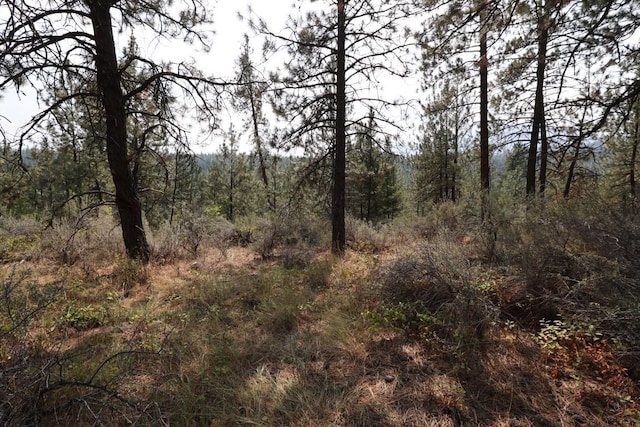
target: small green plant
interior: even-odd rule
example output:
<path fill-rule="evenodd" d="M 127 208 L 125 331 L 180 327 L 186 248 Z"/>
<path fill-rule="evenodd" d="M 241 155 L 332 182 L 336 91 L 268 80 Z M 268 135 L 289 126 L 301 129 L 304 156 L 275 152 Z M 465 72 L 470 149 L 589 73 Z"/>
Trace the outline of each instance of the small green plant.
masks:
<path fill-rule="evenodd" d="M 29 253 L 39 242 L 39 237 L 33 233 L 29 235 L 3 236 L 0 239 L 3 248 L 0 252 L 0 258 L 22 257 Z"/>
<path fill-rule="evenodd" d="M 473 286 L 484 295 L 487 295 L 495 292 L 498 286 L 496 280 L 486 277 L 479 277 L 474 281 L 472 282 Z"/>
<path fill-rule="evenodd" d="M 132 260 L 127 258 L 128 259 L 121 259 L 117 264 L 112 274 L 112 283 L 115 288 L 124 292 L 126 297 L 128 296 L 128 292 L 137 285 L 143 285 L 147 284 L 149 277 L 149 273 L 145 265 L 136 260 Z"/>
<path fill-rule="evenodd" d="M 558 319 L 551 321 L 544 319 L 540 321 L 541 330 L 532 338 L 544 349 L 550 351 L 564 350 L 581 342 L 594 343 L 600 341 L 602 337 L 602 333 L 598 332 L 595 326 L 592 324 L 585 325 L 566 322 Z"/>
<path fill-rule="evenodd" d="M 31 280 L 31 271 L 27 270 L 20 271 L 14 268 L 6 277 L 0 277 L 0 340 L 10 335 L 16 337 L 26 333 L 31 323 L 40 317 L 42 312 L 57 301 L 61 293 L 61 287 L 59 283 L 55 282 L 43 285 Z"/>
<path fill-rule="evenodd" d="M 372 330 L 389 329 L 395 332 L 399 332 L 403 330 L 402 325 L 406 322 L 407 318 L 406 312 L 408 308 L 408 304 L 403 303 L 399 303 L 394 306 L 383 306 L 373 310 L 367 310 L 362 314 L 364 319 L 370 323 Z"/>
<path fill-rule="evenodd" d="M 550 351 L 561 350 L 565 349 L 566 344 L 574 338 L 574 333 L 563 321 L 559 320 L 550 321 L 545 319 L 540 320 L 541 330 L 533 337 L 534 341 L 538 343 L 543 349 Z"/>
<path fill-rule="evenodd" d="M 64 327 L 70 327 L 79 331 L 83 330 L 87 330 L 99 327 L 105 324 L 109 317 L 108 311 L 104 306 L 91 304 L 86 306 L 78 307 L 74 303 L 68 304 L 58 319 L 58 324 Z"/>
<path fill-rule="evenodd" d="M 403 332 L 413 336 L 424 336 L 426 330 L 433 327 L 441 326 L 444 324 L 444 320 L 440 314 L 432 312 L 420 302 L 409 303 L 405 302 L 400 302 L 393 305 L 386 306 L 382 306 L 372 310 L 368 310 L 362 313 L 363 318 L 371 324 L 371 330 L 387 329 L 396 332 Z"/>

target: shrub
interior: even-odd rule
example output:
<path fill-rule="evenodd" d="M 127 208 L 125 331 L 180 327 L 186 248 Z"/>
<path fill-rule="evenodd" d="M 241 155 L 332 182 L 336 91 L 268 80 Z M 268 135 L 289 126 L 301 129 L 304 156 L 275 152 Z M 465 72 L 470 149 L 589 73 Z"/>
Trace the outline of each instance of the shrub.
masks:
<path fill-rule="evenodd" d="M 154 232 L 154 257 L 160 260 L 180 259 L 186 257 L 196 257 L 200 254 L 203 247 L 213 247 L 219 250 L 222 257 L 226 257 L 227 251 L 233 241 L 235 232 L 232 224 L 224 219 L 203 214 L 177 218 L 173 226 L 167 224 Z"/>
<path fill-rule="evenodd" d="M 29 257 L 34 253 L 34 249 L 38 244 L 40 240 L 39 236 L 42 227 L 38 222 L 33 219 L 28 218 L 20 219 L 2 217 L 0 220 L 0 259 L 23 259 Z"/>
<path fill-rule="evenodd" d="M 119 227 L 111 216 L 103 215 L 99 217 L 84 217 L 73 219 L 66 219 L 53 222 L 42 232 L 37 256 L 51 259 L 62 264 L 72 265 L 80 261 L 88 265 L 93 261 L 110 259 L 116 254 L 122 252 L 124 248 Z"/>
<path fill-rule="evenodd" d="M 638 279 L 637 256 L 626 257 L 625 253 L 634 254 L 633 244 L 625 242 L 626 235 L 634 236 L 634 218 L 622 219 L 595 198 L 587 203 L 579 199 L 571 200 L 549 201 L 546 206 L 531 206 L 525 214 L 501 225 L 498 232 L 497 256 L 494 261 L 507 267 L 523 278 L 524 288 L 517 299 L 513 299 L 504 308 L 506 313 L 522 324 L 536 328 L 540 319 L 554 320 L 560 315 L 602 316 L 602 313 L 594 313 L 595 305 L 584 304 L 590 301 L 614 309 L 628 306 L 629 301 L 637 301 L 640 289 L 636 284 Z M 576 313 L 577 308 L 582 314 Z"/>
<path fill-rule="evenodd" d="M 83 222 L 75 223 L 67 221 L 62 221 L 51 225 L 43 233 L 41 249 L 41 253 L 63 264 L 71 265 L 77 262 L 83 253 L 88 253 L 88 241 L 86 238 L 86 232 L 87 224 Z"/>
<path fill-rule="evenodd" d="M 382 294 L 391 301 L 400 302 L 419 300 L 425 302 L 429 307 L 436 308 L 444 301 L 449 300 L 471 279 L 471 271 L 469 262 L 456 240 L 448 230 L 441 230 L 438 236 L 431 241 L 420 244 L 410 251 L 393 260 L 382 269 Z"/>
<path fill-rule="evenodd" d="M 273 258 L 278 250 L 284 247 L 301 249 L 328 244 L 328 239 L 326 222 L 311 216 L 304 216 L 304 212 L 293 212 L 285 210 L 268 217 L 255 220 L 244 219 L 236 228 L 240 228 L 246 234 L 251 235 L 251 248 L 264 259 Z M 241 231 L 237 231 L 237 235 L 241 235 Z"/>
<path fill-rule="evenodd" d="M 252 235 L 253 239 L 251 245 L 253 250 L 264 259 L 268 259 L 273 257 L 276 249 L 284 243 L 285 225 L 284 220 L 273 218 L 264 218 L 258 220 L 255 224 L 255 230 Z"/>
<path fill-rule="evenodd" d="M 381 230 L 381 226 L 375 226 L 351 217 L 347 217 L 346 226 L 346 239 L 349 247 L 357 251 L 365 253 L 376 253 L 384 251 L 389 247 L 386 235 Z"/>
<path fill-rule="evenodd" d="M 31 273 L 27 270 L 18 270 L 14 267 L 6 276 L 0 279 L 0 339 L 8 339 L 20 341 L 27 339 L 30 325 L 37 320 L 42 311 L 57 301 L 62 289 L 58 282 L 42 285 L 30 280 Z"/>
<path fill-rule="evenodd" d="M 39 393 L 46 378 L 41 366 L 46 366 L 46 352 L 31 332 L 33 324 L 39 321 L 41 314 L 60 297 L 61 287 L 56 283 L 41 286 L 30 280 L 30 272 L 13 269 L 8 275 L 0 280 L 1 293 L 0 298 L 0 425 L 36 425 L 38 421 L 36 409 Z"/>
<path fill-rule="evenodd" d="M 462 204 L 449 201 L 444 201 L 444 202 L 433 204 L 426 217 L 426 218 L 430 223 L 434 225 L 434 230 L 437 234 L 438 229 L 446 229 L 453 231 L 466 228 L 467 218 L 471 216 L 466 211 L 465 213 L 466 206 Z"/>
<path fill-rule="evenodd" d="M 180 223 L 179 234 L 182 246 L 193 256 L 197 256 L 203 243 L 208 243 L 220 250 L 223 255 L 226 256 L 226 251 L 230 240 L 233 235 L 233 228 L 230 222 L 223 219 L 203 215 L 187 218 Z"/>
<path fill-rule="evenodd" d="M 159 425 L 162 421 L 162 415 L 154 403 L 146 400 L 139 387 L 126 386 L 135 380 L 135 375 L 145 376 L 142 369 L 157 352 L 131 349 L 112 350 L 116 338 L 111 334 L 87 334 L 73 343 L 51 332 L 48 324 L 53 306 L 61 301 L 63 288 L 59 282 L 41 284 L 31 281 L 29 272 L 13 270 L 0 280 L 0 424 L 8 426 L 63 425 L 110 425 L 116 420 L 135 420 L 144 425 Z M 71 301 L 57 318 L 60 323 L 78 330 L 84 330 L 98 326 L 108 320 L 108 311 L 102 306 L 93 304 L 79 306 Z"/>
<path fill-rule="evenodd" d="M 363 313 L 365 318 L 374 328 L 383 327 L 405 332 L 408 336 L 424 338 L 439 344 L 456 347 L 462 343 L 471 344 L 483 338 L 489 324 L 497 318 L 498 312 L 484 288 L 473 280 L 476 274 L 462 248 L 447 230 L 441 230 L 433 240 L 419 245 L 414 249 L 381 266 L 376 274 L 379 278 L 378 286 L 373 291 L 371 299 L 380 298 L 379 303 L 374 305 Z"/>
<path fill-rule="evenodd" d="M 146 285 L 149 278 L 149 273 L 146 265 L 139 261 L 126 258 L 120 258 L 116 263 L 111 276 L 112 287 L 118 291 L 122 291 L 125 297 L 129 295 L 130 290 L 137 286 Z"/>

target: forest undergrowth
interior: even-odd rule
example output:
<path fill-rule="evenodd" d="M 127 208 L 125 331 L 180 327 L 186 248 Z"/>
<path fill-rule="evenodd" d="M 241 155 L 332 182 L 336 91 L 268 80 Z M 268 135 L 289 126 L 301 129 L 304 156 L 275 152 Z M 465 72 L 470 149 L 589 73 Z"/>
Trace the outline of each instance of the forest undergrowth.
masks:
<path fill-rule="evenodd" d="M 123 257 L 117 227 L 102 216 L 79 227 L 61 224 L 42 232 L 33 221 L 2 219 L 0 234 L 3 248 L 0 285 L 0 424 L 12 426 L 38 425 L 385 426 L 640 426 L 640 316 L 639 221 L 631 215 L 616 214 L 596 205 L 562 201 L 539 208 L 505 210 L 481 221 L 457 205 L 437 205 L 425 218 L 403 218 L 378 227 L 352 220 L 348 223 L 348 250 L 341 258 L 329 254 L 323 222 L 248 220 L 233 225 L 222 221 L 194 221 L 178 229 L 159 231 L 153 236 L 154 258 L 144 266 Z"/>

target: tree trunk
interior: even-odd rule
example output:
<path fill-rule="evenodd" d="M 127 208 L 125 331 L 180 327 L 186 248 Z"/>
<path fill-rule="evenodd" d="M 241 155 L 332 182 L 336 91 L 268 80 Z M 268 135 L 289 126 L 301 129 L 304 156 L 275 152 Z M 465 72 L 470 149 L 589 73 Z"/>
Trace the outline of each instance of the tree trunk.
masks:
<path fill-rule="evenodd" d="M 563 195 L 564 199 L 568 199 L 570 193 L 570 189 L 574 179 L 575 171 L 577 164 L 580 152 L 580 148 L 584 137 L 584 127 L 585 119 L 588 111 L 588 107 L 586 104 L 583 109 L 578 135 L 572 143 L 568 150 L 575 147 L 575 153 L 570 165 Z"/>
<path fill-rule="evenodd" d="M 277 201 L 277 196 L 278 192 L 277 189 L 278 183 L 277 179 L 278 175 L 277 176 L 278 166 L 278 158 L 279 157 L 275 156 L 271 159 L 273 160 L 272 165 L 272 170 L 273 172 L 271 181 L 272 197 L 272 201 L 273 211 L 277 211 L 278 206 Z"/>
<path fill-rule="evenodd" d="M 636 174 L 635 169 L 637 158 L 638 150 L 638 146 L 640 143 L 640 118 L 636 114 L 635 120 L 633 138 L 632 149 L 632 153 L 629 166 L 629 178 L 630 194 L 632 198 L 631 204 L 635 206 L 636 192 Z"/>
<path fill-rule="evenodd" d="M 346 158 L 345 153 L 346 137 L 345 120 L 346 122 L 345 65 L 345 40 L 346 36 L 345 3 L 346 0 L 337 0 L 338 24 L 337 47 L 337 69 L 336 100 L 336 138 L 334 156 L 334 176 L 332 206 L 332 253 L 343 253 L 346 244 L 345 229 L 345 197 L 346 185 L 345 178 Z"/>
<path fill-rule="evenodd" d="M 452 195 L 451 200 L 455 203 L 457 199 L 457 181 L 456 183 L 457 177 L 458 158 L 459 152 L 459 126 L 460 120 L 458 110 L 459 106 L 458 105 L 457 94 L 456 96 L 456 102 L 455 119 L 454 130 L 455 128 L 453 143 L 454 144 L 453 149 L 453 163 L 452 178 L 451 187 Z"/>
<path fill-rule="evenodd" d="M 373 179 L 368 173 L 367 178 L 367 187 L 366 214 L 366 221 L 369 222 L 372 220 L 372 202 L 374 197 L 373 184 Z"/>
<path fill-rule="evenodd" d="M 539 191 L 541 196 L 543 196 L 546 189 L 547 162 L 548 160 L 548 147 L 549 147 L 546 129 L 546 119 L 543 117 L 540 130 L 541 132 L 541 142 L 540 165 L 540 184 Z"/>
<path fill-rule="evenodd" d="M 235 177 L 234 160 L 231 156 L 230 165 L 229 181 L 229 185 L 228 204 L 229 202 L 228 211 L 228 220 L 233 223 L 234 219 L 234 206 L 235 184 Z M 231 154 L 235 155 L 234 153 Z"/>
<path fill-rule="evenodd" d="M 536 174 L 537 152 L 537 144 L 538 140 L 539 126 L 538 122 L 534 118 L 529 149 L 528 152 L 528 157 L 526 179 L 526 192 L 527 196 L 531 196 L 535 191 Z"/>
<path fill-rule="evenodd" d="M 252 83 L 249 83 L 249 94 L 253 128 L 254 139 L 258 156 L 261 179 L 264 185 L 265 190 L 268 192 L 270 188 L 268 178 L 261 140 L 259 130 L 259 123 L 258 112 L 256 106 L 256 102 Z M 269 204 L 269 208 L 273 211 L 275 211 L 275 204 L 271 203 L 271 198 L 267 197 Z"/>
<path fill-rule="evenodd" d="M 527 196 L 531 196 L 535 195 L 536 179 L 537 149 L 541 128 L 544 124 L 545 109 L 544 108 L 544 79 L 546 64 L 546 55 L 549 25 L 548 18 L 548 13 L 545 12 L 538 22 L 538 57 L 536 75 L 536 89 L 533 120 L 529 151 L 528 155 L 527 172 L 526 192 Z M 542 164 L 541 167 L 541 182 L 543 181 L 542 174 Z M 546 173 L 546 164 L 544 167 L 544 173 Z"/>
<path fill-rule="evenodd" d="M 141 205 L 133 178 L 130 170 L 127 149 L 127 134 L 125 104 L 120 82 L 110 12 L 111 2 L 107 0 L 91 0 L 87 2 L 90 9 L 90 15 L 94 31 L 95 47 L 95 62 L 97 74 L 97 84 L 100 91 L 106 122 L 106 148 L 111 174 L 114 182 L 116 195 L 116 204 L 120 218 L 123 238 L 127 254 L 130 258 L 140 260 L 145 263 L 149 261 L 150 251 L 143 226 Z"/>
<path fill-rule="evenodd" d="M 489 146 L 488 113 L 488 67 L 487 44 L 487 26 L 486 11 L 482 10 L 480 16 L 480 59 L 479 63 L 480 73 L 480 165 L 482 200 L 481 213 L 483 220 L 487 212 L 488 194 L 490 186 Z"/>
<path fill-rule="evenodd" d="M 171 206 L 169 222 L 169 226 L 172 227 L 173 225 L 173 221 L 175 213 L 175 208 L 177 197 L 178 174 L 179 170 L 179 150 L 176 148 L 175 161 L 174 175 L 173 182 L 173 186 L 171 200 Z"/>
<path fill-rule="evenodd" d="M 564 198 L 568 198 L 570 193 L 570 189 L 575 175 L 575 170 L 579 156 L 581 142 L 582 140 L 582 131 L 579 135 L 575 140 L 571 147 L 575 149 L 574 157 L 571 162 L 568 173 L 563 194 Z"/>

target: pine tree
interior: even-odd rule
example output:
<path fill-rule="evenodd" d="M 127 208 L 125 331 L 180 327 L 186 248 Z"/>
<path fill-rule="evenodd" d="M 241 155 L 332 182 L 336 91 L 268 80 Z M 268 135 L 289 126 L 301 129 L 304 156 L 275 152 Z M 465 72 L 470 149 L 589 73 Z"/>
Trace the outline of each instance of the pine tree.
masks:
<path fill-rule="evenodd" d="M 463 98 L 464 74 L 453 73 L 450 77 L 443 81 L 441 89 L 425 107 L 422 139 L 418 147 L 418 153 L 414 161 L 416 172 L 414 187 L 416 195 L 415 199 L 418 204 L 416 208 L 418 212 L 422 211 L 425 204 L 432 202 L 436 203 L 445 200 L 457 201 L 460 195 L 461 182 L 460 155 L 463 145 L 472 125 L 472 114 L 469 106 Z"/>
<path fill-rule="evenodd" d="M 370 117 L 368 123 L 364 126 L 359 126 L 355 136 L 355 143 L 351 145 L 348 156 L 347 183 L 347 208 L 352 215 L 364 221 L 374 223 L 393 218 L 400 211 L 401 205 L 397 178 L 395 157 L 391 151 L 391 144 L 389 138 L 385 138 L 376 125 L 374 110 L 370 110 Z"/>
<path fill-rule="evenodd" d="M 30 177 L 26 166 L 26 162 L 25 158 L 28 152 L 19 153 L 8 144 L 4 143 L 2 149 L 0 156 L 0 216 L 9 215 L 16 217 L 20 217 L 34 214 L 33 197 L 34 199 L 33 188 L 30 184 Z"/>
<path fill-rule="evenodd" d="M 232 222 L 241 217 L 257 213 L 259 195 L 255 188 L 262 188 L 253 173 L 249 157 L 245 154 L 238 152 L 238 144 L 237 135 L 232 128 L 228 134 L 228 143 L 223 144 L 220 151 L 217 155 L 217 159 L 211 166 L 208 179 L 209 196 L 208 194 L 209 203 L 227 219 Z"/>
<path fill-rule="evenodd" d="M 245 34 L 240 57 L 236 60 L 237 72 L 237 80 L 238 84 L 232 101 L 235 109 L 248 115 L 245 127 L 249 131 L 254 148 L 254 152 L 257 159 L 257 170 L 267 196 L 268 207 L 273 213 L 276 209 L 277 193 L 274 192 L 276 187 L 270 183 L 269 175 L 270 161 L 270 155 L 266 142 L 269 138 L 268 123 L 263 112 L 263 98 L 268 87 L 266 82 L 259 80 L 259 75 L 254 65 L 252 57 L 253 52 L 249 43 L 249 38 Z"/>
<path fill-rule="evenodd" d="M 605 134 L 606 140 L 606 150 L 604 154 L 605 176 L 605 184 L 608 189 L 607 194 L 612 203 L 621 205 L 627 212 L 635 214 L 638 210 L 639 205 L 638 170 L 640 163 L 640 99 L 630 107 L 626 106 L 616 112 L 623 115 L 623 126 L 611 126 Z"/>
<path fill-rule="evenodd" d="M 96 119 L 99 105 L 82 100 L 72 100 L 58 106 L 50 111 L 50 118 L 42 123 L 43 139 L 32 150 L 32 164 L 28 166 L 34 196 L 33 203 L 39 217 L 46 220 L 50 225 L 56 219 L 63 217 L 78 217 L 85 216 L 106 203 L 108 198 L 112 204 L 113 184 L 109 178 L 106 157 L 104 140 L 98 136 L 98 129 L 102 128 L 100 121 Z M 66 96 L 66 90 L 59 88 L 42 95 L 52 103 L 61 97 Z M 64 87 L 72 87 L 80 83 L 74 77 L 70 76 Z"/>
<path fill-rule="evenodd" d="M 409 13 L 410 1 L 397 2 L 360 0 L 329 0 L 323 3 L 327 8 L 318 7 L 299 20 L 292 19 L 293 27 L 289 36 L 270 32 L 265 25 L 258 25 L 259 30 L 271 37 L 272 44 L 283 43 L 291 57 L 281 72 L 274 74 L 273 79 L 277 84 L 272 100 L 276 112 L 287 119 L 290 126 L 284 137 L 285 145 L 304 148 L 308 153 L 320 154 L 311 159 L 313 165 L 322 166 L 331 160 L 332 226 L 332 250 L 338 254 L 345 249 L 346 168 L 346 147 L 348 137 L 356 123 L 365 123 L 370 106 L 378 112 L 391 103 L 362 91 L 362 82 L 375 82 L 382 73 L 405 75 L 409 66 L 401 59 L 408 42 L 403 40 L 399 25 Z M 385 120 L 379 114 L 377 120 Z"/>
<path fill-rule="evenodd" d="M 482 195 L 481 214 L 483 218 L 488 214 L 488 194 L 490 187 L 490 163 L 489 126 L 491 118 L 489 112 L 489 69 L 495 55 L 489 48 L 494 46 L 498 38 L 509 19 L 509 10 L 503 10 L 504 5 L 500 0 L 476 1 L 469 4 L 451 4 L 445 1 L 435 0 L 426 0 L 422 3 L 428 14 L 429 23 L 419 36 L 423 51 L 423 70 L 429 78 L 424 84 L 425 87 L 436 86 L 441 79 L 453 73 L 465 72 L 473 89 L 465 94 L 464 104 L 478 106 L 478 146 L 480 189 Z M 476 76 L 471 77 L 471 69 Z M 473 57 L 473 62 L 468 60 Z"/>
<path fill-rule="evenodd" d="M 84 101 L 99 107 L 97 117 L 102 124 L 94 129 L 104 141 L 109 168 L 115 191 L 115 203 L 120 219 L 122 234 L 128 256 L 145 262 L 149 261 L 150 251 L 142 221 L 142 206 L 130 163 L 129 139 L 130 133 L 128 116 L 139 114 L 154 116 L 173 129 L 179 129 L 162 100 L 166 98 L 172 86 L 182 88 L 185 96 L 190 96 L 204 114 L 199 117 L 206 120 L 215 110 L 220 82 L 204 77 L 195 67 L 183 62 L 173 69 L 171 64 L 158 64 L 148 58 L 131 55 L 121 64 L 113 28 L 118 26 L 122 32 L 138 30 L 145 28 L 167 38 L 181 38 L 206 44 L 206 40 L 199 31 L 201 24 L 209 22 L 206 7 L 197 0 L 190 3 L 185 11 L 166 1 L 140 3 L 116 2 L 105 0 L 33 2 L 29 0 L 9 0 L 3 3 L 6 12 L 0 18 L 0 90 L 14 85 L 17 89 L 28 81 L 37 81 L 44 86 L 58 88 L 62 86 L 67 90 L 35 116 L 18 137 L 18 152 L 22 151 L 23 142 L 33 135 L 33 131 L 60 106 L 74 100 Z M 127 110 L 130 100 L 141 97 L 153 100 L 155 109 L 150 111 Z M 126 77 L 128 69 L 144 69 L 146 78 L 130 88 Z M 63 86 L 71 80 L 74 86 Z"/>

